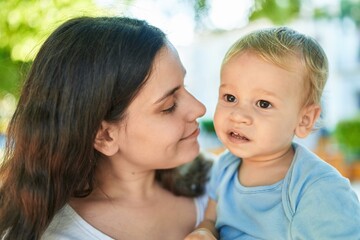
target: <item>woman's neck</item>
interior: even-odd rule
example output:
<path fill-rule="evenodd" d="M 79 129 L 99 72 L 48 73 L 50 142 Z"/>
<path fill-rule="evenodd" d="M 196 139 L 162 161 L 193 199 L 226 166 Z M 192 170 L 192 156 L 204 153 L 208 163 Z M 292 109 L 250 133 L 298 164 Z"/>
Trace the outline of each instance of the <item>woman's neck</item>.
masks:
<path fill-rule="evenodd" d="M 161 188 L 155 179 L 155 170 L 137 170 L 133 169 L 129 171 L 125 167 L 113 165 L 110 161 L 104 160 L 99 163 L 96 172 L 96 180 L 94 192 L 112 200 L 132 200 L 130 201 L 150 199 L 153 198 L 157 191 Z"/>

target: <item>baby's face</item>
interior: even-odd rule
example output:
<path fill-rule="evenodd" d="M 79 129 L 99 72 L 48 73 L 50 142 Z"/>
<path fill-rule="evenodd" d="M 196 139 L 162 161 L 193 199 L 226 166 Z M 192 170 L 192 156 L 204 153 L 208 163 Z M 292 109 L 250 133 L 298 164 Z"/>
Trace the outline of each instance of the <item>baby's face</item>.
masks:
<path fill-rule="evenodd" d="M 224 64 L 221 73 L 221 82 L 219 90 L 219 98 L 215 113 L 214 120 L 215 128 L 218 136 L 225 146 L 236 155 L 243 158 L 248 158 L 261 161 L 272 159 L 288 149 L 294 136 L 294 132 L 300 121 L 300 112 L 302 104 L 302 94 L 303 88 L 304 70 L 301 64 L 294 59 L 290 61 L 291 71 L 286 70 L 272 63 L 268 62 L 251 52 L 246 52 L 234 57 Z"/>

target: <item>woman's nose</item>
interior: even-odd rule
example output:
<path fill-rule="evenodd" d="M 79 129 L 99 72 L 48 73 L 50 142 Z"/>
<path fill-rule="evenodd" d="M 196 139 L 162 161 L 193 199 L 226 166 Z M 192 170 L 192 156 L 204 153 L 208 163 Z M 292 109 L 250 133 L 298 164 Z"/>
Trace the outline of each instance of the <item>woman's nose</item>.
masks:
<path fill-rule="evenodd" d="M 205 114 L 206 110 L 206 109 L 205 105 L 196 99 L 193 95 L 189 94 L 190 98 L 190 102 L 189 100 L 188 104 L 189 105 L 184 107 L 187 108 L 188 112 L 187 117 L 189 121 L 193 121 L 200 117 L 201 117 Z"/>

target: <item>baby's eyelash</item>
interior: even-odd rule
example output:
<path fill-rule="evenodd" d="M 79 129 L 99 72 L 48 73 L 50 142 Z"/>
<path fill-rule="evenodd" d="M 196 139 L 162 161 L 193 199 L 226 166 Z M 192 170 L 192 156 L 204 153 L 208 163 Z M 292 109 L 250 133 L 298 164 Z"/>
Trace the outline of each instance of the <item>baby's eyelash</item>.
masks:
<path fill-rule="evenodd" d="M 256 105 L 261 108 L 266 109 L 272 108 L 272 104 L 268 101 L 264 100 L 260 100 L 258 101 L 257 101 Z"/>
<path fill-rule="evenodd" d="M 163 113 L 168 114 L 174 112 L 177 107 L 177 105 L 175 102 L 171 107 L 162 111 Z"/>
<path fill-rule="evenodd" d="M 236 97 L 230 94 L 225 94 L 224 93 L 223 98 L 226 102 L 236 102 Z"/>

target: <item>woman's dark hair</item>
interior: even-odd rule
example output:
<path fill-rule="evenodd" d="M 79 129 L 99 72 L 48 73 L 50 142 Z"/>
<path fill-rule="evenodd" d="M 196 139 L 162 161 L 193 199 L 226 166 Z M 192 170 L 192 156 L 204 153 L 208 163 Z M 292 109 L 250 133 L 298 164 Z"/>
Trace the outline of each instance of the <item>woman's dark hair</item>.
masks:
<path fill-rule="evenodd" d="M 121 121 L 128 106 L 144 84 L 149 76 L 155 56 L 166 43 L 166 36 L 161 30 L 140 20 L 122 17 L 82 17 L 68 20 L 53 32 L 42 46 L 35 59 L 24 83 L 19 102 L 8 129 L 5 157 L 0 169 L 0 238 L 5 239 L 39 239 L 56 213 L 72 197 L 84 197 L 92 192 L 94 185 L 94 172 L 97 160 L 103 156 L 93 148 L 94 139 L 102 121 L 116 122 Z M 177 182 L 181 182 L 177 169 L 159 171 L 157 178 L 169 190 L 181 195 L 193 195 L 188 191 L 182 191 L 183 187 L 174 187 Z"/>

